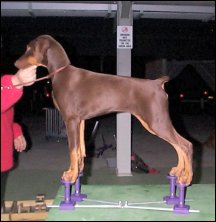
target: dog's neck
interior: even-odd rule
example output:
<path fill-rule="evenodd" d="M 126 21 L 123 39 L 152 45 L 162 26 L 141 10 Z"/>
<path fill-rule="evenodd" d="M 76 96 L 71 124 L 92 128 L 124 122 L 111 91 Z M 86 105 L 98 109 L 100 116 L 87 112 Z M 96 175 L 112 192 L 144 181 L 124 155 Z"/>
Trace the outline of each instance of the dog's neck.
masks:
<path fill-rule="evenodd" d="M 49 73 L 54 72 L 62 67 L 64 67 L 70 64 L 70 61 L 65 51 L 62 46 L 59 43 L 55 43 L 54 47 L 48 49 L 46 57 L 43 59 L 45 60 L 44 63 L 46 63 L 47 68 L 49 72 Z"/>
<path fill-rule="evenodd" d="M 50 74 L 51 73 L 58 72 L 60 70 L 64 67 L 68 67 L 66 66 L 70 65 L 70 61 L 66 61 L 68 62 L 63 62 L 56 64 L 54 64 L 50 63 L 52 64 L 48 63 L 47 66 L 47 68 Z"/>
<path fill-rule="evenodd" d="M 69 66 L 70 65 L 66 65 L 64 66 L 63 66 L 50 73 L 49 74 L 47 77 L 51 78 L 53 82 L 53 80 L 54 76 Z"/>

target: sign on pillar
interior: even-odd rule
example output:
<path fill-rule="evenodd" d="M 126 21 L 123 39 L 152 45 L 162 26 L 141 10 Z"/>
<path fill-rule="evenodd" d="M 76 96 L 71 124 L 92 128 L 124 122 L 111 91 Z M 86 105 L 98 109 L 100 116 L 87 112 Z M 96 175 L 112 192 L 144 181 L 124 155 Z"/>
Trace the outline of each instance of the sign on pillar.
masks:
<path fill-rule="evenodd" d="M 120 49 L 132 49 L 133 47 L 133 31 L 132 26 L 117 26 L 117 48 Z"/>

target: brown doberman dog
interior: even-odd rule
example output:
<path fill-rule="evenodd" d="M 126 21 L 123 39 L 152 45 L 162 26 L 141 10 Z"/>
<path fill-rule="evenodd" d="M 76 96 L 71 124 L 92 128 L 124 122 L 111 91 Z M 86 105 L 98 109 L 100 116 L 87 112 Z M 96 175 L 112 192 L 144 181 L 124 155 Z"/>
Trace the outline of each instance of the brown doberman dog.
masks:
<path fill-rule="evenodd" d="M 78 174 L 82 172 L 84 168 L 85 147 L 84 138 L 84 122 L 88 119 L 113 112 L 128 112 L 135 116 L 149 132 L 163 139 L 173 146 L 177 153 L 178 157 L 178 162 L 177 166 L 172 168 L 169 174 L 177 177 L 177 182 L 183 184 L 189 185 L 192 180 L 193 171 L 192 166 L 192 155 L 193 151 L 191 142 L 179 135 L 173 126 L 169 116 L 168 103 L 168 97 L 164 89 L 164 83 L 170 80 L 166 75 L 154 80 L 135 78 L 98 73 L 72 66 L 68 57 L 63 47 L 52 37 L 48 35 L 42 35 L 28 43 L 26 52 L 14 63 L 17 68 L 23 68 L 32 65 L 43 66 L 47 67 L 49 73 L 57 73 L 51 76 L 53 93 L 53 100 L 56 107 L 60 112 L 64 120 L 67 132 L 70 160 L 70 165 L 68 170 L 63 173 L 62 179 L 69 181 L 73 183 L 77 180 Z"/>

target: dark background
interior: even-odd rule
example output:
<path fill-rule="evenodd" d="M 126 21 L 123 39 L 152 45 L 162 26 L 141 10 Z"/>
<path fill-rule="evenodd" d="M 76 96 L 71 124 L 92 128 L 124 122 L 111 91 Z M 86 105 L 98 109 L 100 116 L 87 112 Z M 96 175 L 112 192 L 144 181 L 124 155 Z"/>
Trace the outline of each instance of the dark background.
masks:
<path fill-rule="evenodd" d="M 26 44 L 38 35 L 47 34 L 51 35 L 59 41 L 65 49 L 73 65 L 95 71 L 116 74 L 116 31 L 115 20 L 111 18 L 96 18 L 92 17 L 88 18 L 70 17 L 1 17 L 2 42 L 1 55 L 1 74 L 17 72 L 13 62 L 26 50 Z M 134 77 L 145 78 L 145 65 L 149 62 L 163 58 L 170 60 L 215 60 L 215 21 L 182 20 L 156 19 L 136 19 L 133 23 L 133 39 L 132 60 L 132 66 L 131 75 Z M 199 98 L 203 96 L 203 93 L 206 89 L 210 94 L 214 94 L 193 67 L 187 66 L 177 78 L 172 80 L 166 88 L 171 97 L 172 101 L 177 98 L 181 90 L 189 91 L 191 95 Z M 32 87 L 26 87 L 24 97 L 21 103 L 20 107 L 25 107 L 24 111 L 35 112 L 40 112 L 41 107 L 52 106 L 52 102 L 50 97 L 51 85 L 47 80 L 35 83 Z M 48 71 L 38 68 L 38 77 L 46 75 Z M 37 106 L 34 105 L 33 98 L 37 101 Z M 185 89 L 181 88 L 185 85 Z"/>
<path fill-rule="evenodd" d="M 101 56 L 105 56 L 104 63 L 104 67 L 109 72 L 115 73 L 116 67 L 115 63 L 116 51 L 116 28 L 114 19 L 102 18 L 52 17 L 1 17 L 2 41 L 2 70 L 12 69 L 13 63 L 25 50 L 28 42 L 39 35 L 44 34 L 50 34 L 59 41 L 64 47 L 71 59 L 71 64 L 79 64 L 91 68 L 97 69 Z M 181 60 L 211 60 L 215 58 L 215 21 L 210 21 L 204 22 L 196 20 L 141 19 L 136 19 L 133 24 L 132 75 L 138 75 L 140 65 L 142 73 L 144 70 L 144 66 L 146 62 L 161 58 Z M 88 56 L 88 61 L 85 60 Z"/>

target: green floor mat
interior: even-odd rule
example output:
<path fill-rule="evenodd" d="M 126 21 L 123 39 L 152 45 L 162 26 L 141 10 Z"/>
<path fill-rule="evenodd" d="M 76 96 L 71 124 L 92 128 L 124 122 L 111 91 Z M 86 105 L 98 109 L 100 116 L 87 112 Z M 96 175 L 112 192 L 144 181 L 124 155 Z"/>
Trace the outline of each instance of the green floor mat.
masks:
<path fill-rule="evenodd" d="M 53 204 L 54 207 L 50 209 L 46 221 L 215 221 L 215 184 L 196 184 L 187 188 L 185 204 L 189 205 L 191 210 L 197 210 L 200 212 L 185 214 L 187 215 L 179 214 L 175 214 L 173 211 L 173 205 L 168 205 L 164 203 L 155 203 L 135 206 L 145 206 L 157 208 L 169 208 L 171 211 L 165 211 L 149 209 L 136 209 L 116 208 L 80 208 L 76 207 L 72 210 L 63 211 L 58 208 L 61 201 L 64 201 L 64 185 L 60 187 Z M 87 199 L 82 202 L 76 202 L 80 205 L 89 205 L 96 204 L 102 205 L 109 201 L 118 204 L 121 200 L 124 206 L 126 200 L 128 205 L 152 201 L 163 201 L 163 197 L 169 194 L 169 185 L 93 185 L 82 185 L 81 193 L 87 194 Z"/>

